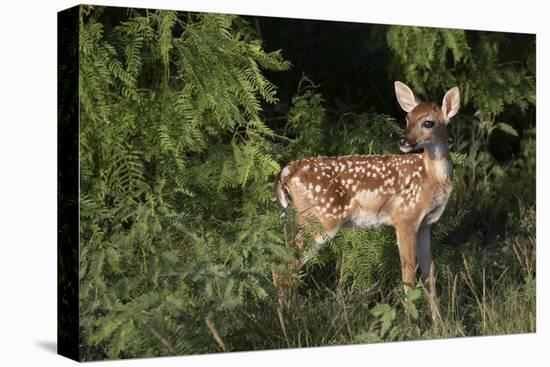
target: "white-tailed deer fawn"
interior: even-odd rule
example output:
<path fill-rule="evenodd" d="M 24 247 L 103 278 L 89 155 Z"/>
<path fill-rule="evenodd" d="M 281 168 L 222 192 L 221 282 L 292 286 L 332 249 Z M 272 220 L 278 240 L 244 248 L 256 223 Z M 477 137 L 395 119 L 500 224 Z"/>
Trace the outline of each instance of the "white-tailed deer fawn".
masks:
<path fill-rule="evenodd" d="M 389 225 L 395 227 L 405 289 L 415 286 L 417 259 L 433 300 L 435 299 L 435 268 L 431 253 L 430 226 L 440 218 L 448 201 L 452 188 L 451 181 L 452 165 L 447 144 L 446 125 L 459 109 L 460 98 L 458 88 L 454 87 L 445 94 L 441 107 L 434 103 L 420 101 L 408 86 L 398 81 L 394 83 L 396 96 L 403 110 L 407 112 L 407 125 L 405 135 L 398 140 L 400 148 L 406 155 L 358 155 L 334 157 L 314 157 L 291 162 L 282 169 L 278 177 L 275 190 L 277 201 L 285 208 L 292 204 L 299 214 L 300 223 L 319 222 L 323 228 L 323 233 L 316 234 L 316 247 L 320 248 L 327 240 L 333 238 L 342 226 L 349 225 L 365 228 Z M 409 153 L 421 149 L 421 153 Z M 296 246 L 303 247 L 303 243 Z"/>

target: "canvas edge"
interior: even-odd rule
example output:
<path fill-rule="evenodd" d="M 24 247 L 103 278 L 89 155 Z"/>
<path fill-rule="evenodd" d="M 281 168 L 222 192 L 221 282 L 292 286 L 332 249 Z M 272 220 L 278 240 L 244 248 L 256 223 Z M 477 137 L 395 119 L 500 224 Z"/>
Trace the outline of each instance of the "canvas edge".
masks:
<path fill-rule="evenodd" d="M 57 256 L 57 353 L 73 360 L 80 361 L 79 344 L 79 198 L 79 99 L 78 91 L 79 51 L 79 29 L 78 25 L 80 4 L 57 13 L 57 131 L 57 162 L 58 166 L 57 179 L 57 219 L 58 223 Z"/>

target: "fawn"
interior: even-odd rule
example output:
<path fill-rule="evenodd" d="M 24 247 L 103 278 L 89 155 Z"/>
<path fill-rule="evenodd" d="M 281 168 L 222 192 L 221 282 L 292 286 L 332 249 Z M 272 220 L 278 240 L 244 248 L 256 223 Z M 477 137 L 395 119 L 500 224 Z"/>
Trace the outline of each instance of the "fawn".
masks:
<path fill-rule="evenodd" d="M 429 290 L 431 301 L 435 300 L 435 268 L 431 253 L 430 228 L 442 215 L 452 190 L 451 177 L 453 168 L 447 144 L 446 124 L 458 112 L 460 101 L 459 89 L 455 86 L 446 92 L 440 108 L 436 103 L 420 101 L 407 85 L 396 80 L 395 91 L 398 102 L 406 114 L 406 134 L 399 139 L 400 151 L 411 154 L 391 155 L 357 155 L 334 157 L 314 157 L 291 162 L 282 169 L 278 176 L 275 188 L 276 201 L 285 208 L 292 204 L 298 212 L 300 226 L 312 221 L 321 223 L 323 231 L 315 236 L 315 248 L 319 249 L 328 240 L 334 237 L 342 226 L 348 225 L 364 228 L 390 225 L 395 228 L 405 290 L 409 290 L 415 285 L 417 260 Z M 303 240 L 297 239 L 294 245 L 303 249 Z M 432 315 L 435 319 L 433 303 L 432 301 Z M 410 153 L 417 150 L 423 150 L 417 153 Z"/>

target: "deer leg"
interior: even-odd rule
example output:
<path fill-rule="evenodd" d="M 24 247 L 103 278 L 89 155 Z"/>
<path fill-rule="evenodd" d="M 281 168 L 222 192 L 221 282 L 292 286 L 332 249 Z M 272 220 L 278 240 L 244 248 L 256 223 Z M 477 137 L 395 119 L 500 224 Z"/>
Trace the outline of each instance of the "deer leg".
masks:
<path fill-rule="evenodd" d="M 401 263 L 403 283 L 406 292 L 414 288 L 416 277 L 416 247 L 417 233 L 414 225 L 403 224 L 396 226 L 396 233 Z"/>
<path fill-rule="evenodd" d="M 431 295 L 435 296 L 435 267 L 431 251 L 430 230 L 430 226 L 422 226 L 419 231 L 417 237 L 417 257 L 424 280 L 427 281 L 429 290 Z"/>
<path fill-rule="evenodd" d="M 421 271 L 423 276 L 424 282 L 428 284 L 429 298 L 432 314 L 432 319 L 435 320 L 439 314 L 439 310 L 436 301 L 436 293 L 435 266 L 431 251 L 430 226 L 422 226 L 419 230 L 417 237 L 417 256 Z"/>
<path fill-rule="evenodd" d="M 296 299 L 297 295 L 297 284 L 294 278 L 293 280 L 292 274 L 297 274 L 303 266 L 303 264 L 300 258 L 293 258 L 287 265 L 288 271 L 291 275 L 287 275 L 279 274 L 273 270 L 272 273 L 273 284 L 277 290 L 279 306 L 282 306 Z M 296 248 L 301 253 L 304 248 L 304 235 L 303 231 L 304 227 L 307 223 L 307 219 L 303 216 L 299 216 L 297 223 L 297 234 L 295 235 L 293 240 L 286 243 L 288 247 Z"/>
<path fill-rule="evenodd" d="M 305 250 L 301 258 L 301 264 L 303 265 L 310 259 L 319 251 L 321 250 L 328 241 L 335 237 L 340 228 L 339 225 L 329 229 L 325 228 L 325 230 L 316 232 L 314 238 L 316 243 L 309 249 Z"/>

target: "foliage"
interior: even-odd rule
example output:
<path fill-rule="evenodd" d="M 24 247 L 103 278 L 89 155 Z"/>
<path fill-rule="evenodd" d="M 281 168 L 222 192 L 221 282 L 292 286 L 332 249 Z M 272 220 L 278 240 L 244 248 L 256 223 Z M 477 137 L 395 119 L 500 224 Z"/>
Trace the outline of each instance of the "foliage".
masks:
<path fill-rule="evenodd" d="M 345 229 L 295 278 L 301 286 L 298 299 L 289 307 L 279 306 L 271 274 L 289 275 L 287 265 L 298 254 L 290 247 L 298 231 L 291 211 L 283 212 L 272 201 L 273 183 L 282 165 L 291 160 L 318 155 L 397 153 L 396 138 L 403 131 L 396 119 L 372 109 L 332 102 L 329 91 L 305 75 L 284 94 L 293 96 L 282 102 L 271 76 L 285 73 L 292 66 L 279 51 L 267 51 L 258 29 L 239 16 L 81 6 L 80 11 L 80 267 L 81 357 L 86 360 L 322 345 L 464 335 L 534 331 L 534 218 L 535 130 L 530 116 L 534 107 L 534 56 L 530 45 L 509 35 L 395 26 L 375 28 L 379 43 L 389 50 L 390 75 L 404 79 L 422 96 L 438 96 L 455 83 L 464 91 L 462 112 L 451 124 L 455 190 L 444 216 L 432 229 L 443 316 L 440 325 L 431 324 L 427 303 L 419 288 L 406 296 L 401 290 L 399 261 L 392 228 L 368 231 Z M 499 135 L 518 142 L 518 149 L 501 160 L 490 146 Z M 518 47 L 518 58 L 506 50 L 506 42 Z M 506 318 L 513 313 L 521 315 L 517 323 L 507 324 Z"/>
<path fill-rule="evenodd" d="M 278 52 L 265 53 L 259 40 L 247 38 L 245 25 L 235 17 L 209 14 L 182 16 L 170 11 L 139 12 L 129 9 L 127 19 L 107 33 L 102 24 L 102 8 L 84 7 L 81 14 L 80 33 L 81 70 L 80 76 L 81 116 L 81 247 L 80 264 L 83 354 L 87 360 L 99 355 L 114 357 L 216 351 L 209 330 L 219 317 L 225 317 L 248 302 L 264 300 L 273 294 L 270 273 L 289 258 L 279 234 L 280 222 L 278 214 L 267 209 L 271 198 L 270 181 L 280 166 L 273 157 L 272 132 L 265 125 L 259 112 L 261 101 L 276 103 L 275 88 L 261 73 L 261 69 L 284 70 L 290 66 Z M 235 325 L 223 324 L 218 332 L 223 336 L 240 326 L 237 319 Z"/>
<path fill-rule="evenodd" d="M 472 104 L 476 110 L 489 114 L 499 114 L 508 105 L 513 104 L 524 110 L 535 103 L 535 80 L 534 43 L 514 43 L 514 51 L 506 50 L 514 36 L 486 32 L 472 33 L 462 30 L 422 28 L 418 27 L 396 26 L 388 30 L 387 38 L 389 47 L 394 51 L 396 68 L 420 95 L 429 96 L 434 91 L 459 85 L 462 103 L 466 105 Z M 526 57 L 521 61 L 517 59 L 517 53 L 523 53 Z"/>

